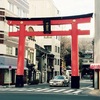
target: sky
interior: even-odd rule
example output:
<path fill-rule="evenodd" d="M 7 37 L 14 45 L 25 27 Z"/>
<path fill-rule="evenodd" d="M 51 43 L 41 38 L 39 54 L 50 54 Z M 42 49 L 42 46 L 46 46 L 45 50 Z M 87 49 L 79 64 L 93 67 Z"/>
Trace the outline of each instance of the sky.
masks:
<path fill-rule="evenodd" d="M 93 13 L 94 9 L 94 0 L 54 0 L 54 2 L 56 6 L 59 10 L 61 15 L 69 16 L 68 15 L 70 16 L 71 15 L 78 15 L 82 14 Z"/>
<path fill-rule="evenodd" d="M 55 5 L 60 12 L 60 16 L 68 16 L 79 15 L 91 13 L 94 13 L 94 0 L 53 0 Z M 89 24 L 80 27 L 84 30 L 88 29 L 86 30 L 90 30 L 90 36 L 89 35 L 85 37 L 91 37 L 93 38 L 94 36 L 94 21 L 92 17 L 91 23 L 88 25 Z"/>

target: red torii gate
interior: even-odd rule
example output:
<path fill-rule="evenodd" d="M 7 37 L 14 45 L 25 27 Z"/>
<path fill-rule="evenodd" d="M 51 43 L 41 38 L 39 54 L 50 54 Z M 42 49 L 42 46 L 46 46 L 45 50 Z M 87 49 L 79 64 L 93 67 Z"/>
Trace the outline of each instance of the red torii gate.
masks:
<path fill-rule="evenodd" d="M 71 55 L 72 53 L 71 60 L 72 60 L 71 63 L 72 70 L 71 83 L 71 88 L 79 88 L 80 86 L 79 68 L 78 53 L 78 35 L 87 35 L 91 32 L 88 30 L 79 30 L 78 28 L 78 24 L 81 23 L 89 23 L 91 19 L 92 15 L 92 13 L 88 14 L 74 16 L 71 16 L 57 17 L 38 18 L 24 18 L 10 17 L 6 17 L 6 20 L 8 20 L 8 24 L 11 26 L 15 25 L 19 26 L 19 31 L 15 32 L 9 32 L 9 36 L 19 37 L 18 54 L 17 72 L 16 75 L 16 87 L 21 87 L 25 86 L 23 84 L 24 66 L 24 59 L 25 43 L 25 37 L 28 36 L 58 36 L 71 35 L 72 39 L 72 51 Z M 64 24 L 71 24 L 72 28 L 71 30 L 65 31 L 51 31 L 51 25 L 62 25 Z M 39 25 L 37 26 L 43 25 L 44 29 L 44 33 L 43 31 L 38 31 L 30 32 L 26 31 L 26 25 Z"/>

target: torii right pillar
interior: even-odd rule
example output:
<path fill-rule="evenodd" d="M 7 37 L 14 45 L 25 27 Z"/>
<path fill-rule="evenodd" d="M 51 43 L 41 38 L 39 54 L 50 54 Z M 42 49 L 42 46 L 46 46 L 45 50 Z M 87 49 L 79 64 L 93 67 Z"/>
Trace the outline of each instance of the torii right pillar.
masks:
<path fill-rule="evenodd" d="M 71 64 L 72 70 L 71 83 L 71 88 L 79 88 L 80 87 L 80 83 L 78 82 L 80 81 L 79 70 L 78 57 L 78 35 L 77 31 L 78 33 L 77 29 L 77 25 L 76 20 L 73 20 L 72 27 L 72 44 L 71 57 L 71 61 L 72 59 Z"/>
<path fill-rule="evenodd" d="M 87 18 L 83 20 L 76 19 L 72 21 L 74 22 L 71 23 L 72 27 L 72 33 L 71 38 L 72 36 L 72 43 L 71 58 L 71 66 L 72 70 L 71 81 L 71 88 L 76 88 L 76 89 L 80 88 L 80 82 L 79 67 L 79 57 L 78 42 L 78 35 L 84 35 L 89 34 L 89 31 L 88 30 L 84 30 L 84 31 L 78 29 L 78 24 L 81 23 L 89 22 L 90 20 L 90 18 Z"/>

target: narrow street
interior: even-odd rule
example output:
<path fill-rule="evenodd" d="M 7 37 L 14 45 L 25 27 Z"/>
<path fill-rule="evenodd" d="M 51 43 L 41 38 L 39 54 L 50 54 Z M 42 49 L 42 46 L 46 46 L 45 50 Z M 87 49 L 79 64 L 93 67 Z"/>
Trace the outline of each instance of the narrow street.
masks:
<path fill-rule="evenodd" d="M 70 85 L 69 87 L 50 87 L 48 83 L 46 83 L 35 85 L 27 85 L 22 88 L 15 88 L 14 86 L 6 87 L 1 87 L 0 89 L 0 93 L 26 93 L 31 94 L 29 93 L 34 94 L 55 94 L 70 95 L 68 94 L 73 95 L 90 95 L 87 93 L 93 90 L 92 85 L 92 81 L 90 80 L 81 80 L 80 82 L 80 86 L 82 86 L 78 89 L 71 89 Z"/>
<path fill-rule="evenodd" d="M 90 86 L 92 86 L 92 81 L 90 80 L 82 80 L 80 81 L 81 85 L 80 89 L 71 89 L 69 85 L 69 87 L 49 87 L 49 85 L 45 83 L 46 84 L 31 85 L 27 86 L 29 85 L 22 87 L 24 88 L 16 88 L 12 86 L 8 88 L 4 87 L 0 87 L 0 98 L 2 98 L 4 100 L 52 100 L 50 99 L 55 100 L 96 100 L 94 99 L 99 100 L 100 98 L 99 96 L 89 94 L 89 92 L 90 92 L 94 89 Z"/>

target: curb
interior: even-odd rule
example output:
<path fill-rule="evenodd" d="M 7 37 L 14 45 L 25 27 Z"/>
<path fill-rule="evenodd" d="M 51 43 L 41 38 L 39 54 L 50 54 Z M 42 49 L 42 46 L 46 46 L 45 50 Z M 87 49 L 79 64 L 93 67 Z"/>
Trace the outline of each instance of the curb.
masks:
<path fill-rule="evenodd" d="M 14 85 L 3 85 L 5 86 L 0 85 L 0 88 L 12 88 L 16 86 Z M 28 86 L 28 84 L 24 84 L 24 86 Z"/>

